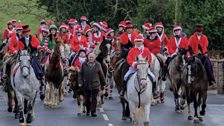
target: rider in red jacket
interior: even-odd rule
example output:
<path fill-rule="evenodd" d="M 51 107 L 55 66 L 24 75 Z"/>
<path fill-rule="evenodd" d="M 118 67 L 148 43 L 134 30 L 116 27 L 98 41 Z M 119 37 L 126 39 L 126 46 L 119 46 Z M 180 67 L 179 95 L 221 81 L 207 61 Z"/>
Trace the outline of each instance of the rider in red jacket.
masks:
<path fill-rule="evenodd" d="M 124 92 L 126 91 L 126 87 L 128 79 L 130 75 L 136 72 L 137 67 L 137 63 L 136 59 L 138 56 L 142 56 L 143 58 L 148 57 L 148 64 L 150 64 L 152 60 L 151 53 L 148 49 L 149 48 L 145 48 L 143 44 L 144 40 L 144 39 L 141 35 L 137 35 L 134 40 L 135 44 L 135 47 L 131 49 L 130 50 L 127 57 L 127 62 L 129 65 L 130 66 L 128 71 L 125 75 L 124 78 L 123 87 L 124 85 L 123 89 L 124 88 L 121 95 L 124 96 Z M 148 74 L 153 83 L 153 92 L 157 89 L 155 89 L 156 87 L 156 82 L 154 74 L 149 70 L 151 69 L 148 69 Z"/>

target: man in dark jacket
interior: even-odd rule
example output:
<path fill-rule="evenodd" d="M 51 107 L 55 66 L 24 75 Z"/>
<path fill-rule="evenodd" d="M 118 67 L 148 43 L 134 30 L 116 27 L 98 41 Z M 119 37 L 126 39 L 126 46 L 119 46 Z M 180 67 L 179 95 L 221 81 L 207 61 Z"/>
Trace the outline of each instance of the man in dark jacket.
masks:
<path fill-rule="evenodd" d="M 80 70 L 78 78 L 78 83 L 80 88 L 82 85 L 86 96 L 86 102 L 87 114 L 85 115 L 89 116 L 90 111 L 91 112 L 91 116 L 94 117 L 98 116 L 96 114 L 97 99 L 97 95 L 100 89 L 103 90 L 106 83 L 102 68 L 100 64 L 96 61 L 95 60 L 96 57 L 94 53 L 90 53 L 88 56 L 88 62 L 83 63 Z"/>

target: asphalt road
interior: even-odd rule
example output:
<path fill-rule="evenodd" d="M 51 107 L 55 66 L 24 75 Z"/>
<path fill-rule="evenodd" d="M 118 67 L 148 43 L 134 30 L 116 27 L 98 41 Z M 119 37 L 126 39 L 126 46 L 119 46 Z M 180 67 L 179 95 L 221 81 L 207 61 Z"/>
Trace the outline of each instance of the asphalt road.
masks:
<path fill-rule="evenodd" d="M 121 120 L 121 107 L 117 93 L 115 91 L 113 100 L 106 99 L 103 109 L 97 111 L 98 116 L 96 117 L 77 116 L 78 108 L 77 107 L 76 100 L 73 99 L 71 94 L 65 97 L 65 100 L 61 103 L 59 107 L 55 109 L 46 108 L 43 104 L 38 98 L 36 103 L 35 110 L 35 119 L 32 126 L 130 126 L 131 122 L 128 120 L 125 121 Z M 170 91 L 166 91 L 165 103 L 156 105 L 151 108 L 150 122 L 151 126 L 224 126 L 224 96 L 220 95 L 213 94 L 209 94 L 208 99 L 208 103 L 207 112 L 203 122 L 199 124 L 195 124 L 191 121 L 187 121 L 187 113 L 186 109 L 181 113 L 174 112 L 174 104 L 173 100 L 172 95 Z M 13 113 L 7 113 L 7 101 L 6 94 L 1 91 L 0 94 L 0 126 L 18 126 L 18 120 L 15 120 Z"/>

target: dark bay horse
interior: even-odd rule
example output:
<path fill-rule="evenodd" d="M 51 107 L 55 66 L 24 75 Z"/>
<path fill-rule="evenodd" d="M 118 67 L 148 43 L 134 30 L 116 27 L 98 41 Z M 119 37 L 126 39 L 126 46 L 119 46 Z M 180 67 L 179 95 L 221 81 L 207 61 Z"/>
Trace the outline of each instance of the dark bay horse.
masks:
<path fill-rule="evenodd" d="M 187 50 L 183 49 L 179 49 L 179 50 L 176 56 L 174 56 L 172 60 L 170 62 L 168 66 L 168 77 L 170 81 L 171 87 L 171 89 L 174 95 L 175 109 L 176 112 L 179 112 L 184 109 L 185 99 L 185 86 L 183 84 L 182 79 L 182 75 L 183 71 L 187 64 Z"/>
<path fill-rule="evenodd" d="M 57 39 L 58 42 L 55 47 L 52 54 L 50 55 L 49 56 L 47 61 L 45 65 L 45 74 L 46 88 L 45 95 L 44 104 L 51 107 L 57 107 L 60 101 L 61 103 L 64 99 L 64 94 L 63 90 L 64 90 L 63 84 L 62 82 L 64 77 L 64 73 L 62 59 L 65 58 L 62 53 L 64 52 L 64 45 L 61 43 L 63 43 L 61 39 Z"/>
<path fill-rule="evenodd" d="M 206 102 L 207 98 L 208 80 L 208 79 L 205 68 L 204 67 L 200 60 L 196 57 L 192 57 L 188 64 L 188 67 L 185 68 L 183 72 L 183 81 L 186 88 L 186 95 L 188 107 L 188 118 L 189 120 L 193 120 L 193 116 L 191 114 L 191 110 L 190 103 L 194 102 L 193 103 L 194 111 L 194 122 L 196 123 L 200 123 L 198 122 L 203 121 L 201 117 L 205 115 Z M 199 110 L 200 108 L 201 106 L 201 110 Z M 200 113 L 197 112 L 201 111 L 200 112 Z"/>

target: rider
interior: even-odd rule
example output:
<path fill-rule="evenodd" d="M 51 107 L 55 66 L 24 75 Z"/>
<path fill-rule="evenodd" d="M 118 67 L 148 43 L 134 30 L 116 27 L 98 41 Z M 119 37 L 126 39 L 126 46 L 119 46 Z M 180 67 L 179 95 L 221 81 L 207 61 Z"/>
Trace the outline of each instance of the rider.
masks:
<path fill-rule="evenodd" d="M 68 33 L 68 28 L 66 24 L 65 23 L 61 23 L 60 27 L 59 28 L 59 36 L 64 40 L 64 44 L 69 44 L 70 41 Z"/>
<path fill-rule="evenodd" d="M 6 72 L 6 68 L 8 64 L 9 66 L 9 64 L 15 57 L 18 52 L 17 53 L 18 49 L 18 42 L 22 35 L 22 28 L 23 30 L 22 24 L 23 23 L 19 22 L 15 29 L 16 29 L 16 34 L 14 34 L 11 38 L 9 42 L 9 52 L 11 55 L 12 56 L 7 59 L 6 60 L 4 63 L 2 69 L 3 67 L 3 74 L 2 79 L 5 80 L 6 80 L 7 77 Z"/>
<path fill-rule="evenodd" d="M 126 22 L 125 21 L 121 21 L 118 26 L 118 31 L 116 35 L 116 38 L 120 38 L 120 36 L 124 33 L 126 26 Z"/>
<path fill-rule="evenodd" d="M 163 62 L 165 62 L 165 59 L 164 58 L 160 53 L 161 48 L 160 41 L 159 37 L 157 35 L 157 31 L 154 27 L 150 27 L 149 30 L 146 30 L 147 34 L 147 36 L 144 40 L 144 46 L 150 50 L 150 52 L 151 52 L 161 59 L 162 59 Z"/>
<path fill-rule="evenodd" d="M 41 35 L 42 31 L 42 27 L 46 25 L 46 20 L 42 19 L 40 23 L 40 26 L 37 31 L 37 35 L 38 37 Z M 40 39 L 41 38 L 39 38 L 39 39 Z"/>
<path fill-rule="evenodd" d="M 16 32 L 13 26 L 12 21 L 9 21 L 7 22 L 8 28 L 4 30 L 3 37 L 3 43 L 0 48 L 0 51 L 8 42 L 8 41 Z"/>
<path fill-rule="evenodd" d="M 189 41 L 190 51 L 193 56 L 196 56 L 201 60 L 205 67 L 205 71 L 206 70 L 209 82 L 209 89 L 216 88 L 216 84 L 215 79 L 213 74 L 213 70 L 211 62 L 208 56 L 208 40 L 206 36 L 202 33 L 204 30 L 204 26 L 202 24 L 198 24 L 195 26 L 195 30 L 196 32 L 190 37 Z"/>
<path fill-rule="evenodd" d="M 182 48 L 187 50 L 188 48 L 188 41 L 186 37 L 181 35 L 182 29 L 182 27 L 181 26 L 177 26 L 175 25 L 173 29 L 174 34 L 175 35 L 171 37 L 167 44 L 165 48 L 164 48 L 168 56 L 166 62 L 165 60 L 165 65 L 163 71 L 163 80 L 165 80 L 165 77 L 167 72 L 167 68 L 171 60 L 174 58 L 178 51 L 178 49 L 181 49 Z"/>
<path fill-rule="evenodd" d="M 131 48 L 134 46 L 134 40 L 137 35 L 137 33 L 133 32 L 133 24 L 129 23 L 126 24 L 126 29 L 125 29 L 126 31 L 120 36 L 121 50 L 121 56 L 122 58 L 126 58 L 129 50 Z"/>
<path fill-rule="evenodd" d="M 14 28 L 17 26 L 17 20 L 16 19 L 12 19 L 11 21 Z"/>
<path fill-rule="evenodd" d="M 89 27 L 90 27 L 87 23 L 88 20 L 86 16 L 81 16 L 80 21 L 82 22 L 80 23 L 83 31 L 82 30 L 82 34 L 84 34 L 84 36 L 86 32 Z"/>
<path fill-rule="evenodd" d="M 70 41 L 75 33 L 75 28 L 77 24 L 78 23 L 76 19 L 71 18 L 68 23 L 69 27 L 68 28 L 69 34 L 68 34 Z"/>
<path fill-rule="evenodd" d="M 80 68 L 82 64 L 86 61 L 87 57 L 86 59 L 86 50 L 81 49 L 80 51 L 79 49 L 78 56 L 72 64 L 73 67 L 77 67 Z"/>
<path fill-rule="evenodd" d="M 87 51 L 88 47 L 87 38 L 83 35 L 82 34 L 82 27 L 79 25 L 78 25 L 75 30 L 76 33 L 73 37 L 70 43 L 72 50 L 73 51 L 77 53 L 82 49 Z"/>
<path fill-rule="evenodd" d="M 139 57 L 137 56 L 142 55 L 142 57 L 144 57 L 148 56 L 148 64 L 150 64 L 152 60 L 151 53 L 148 49 L 149 48 L 145 48 L 143 44 L 144 40 L 144 39 L 141 35 L 137 35 L 134 40 L 135 44 L 135 47 L 131 49 L 130 50 L 127 57 L 127 61 L 130 67 L 129 68 L 128 72 L 125 74 L 124 78 L 123 87 L 124 85 L 123 90 L 121 96 L 124 96 L 125 90 L 126 92 L 128 77 L 129 79 L 130 75 L 136 72 L 137 64 L 136 57 Z M 148 69 L 148 74 L 150 78 L 150 79 L 153 83 L 153 94 L 156 90 L 156 82 L 154 74 L 149 70 L 151 69 Z"/>
<path fill-rule="evenodd" d="M 152 24 L 149 22 L 147 22 L 143 25 L 142 26 L 143 30 L 143 34 L 145 35 L 149 34 L 146 32 L 148 31 L 151 26 L 152 28 Z"/>
<path fill-rule="evenodd" d="M 47 26 L 48 25 L 45 25 L 41 27 L 41 34 L 39 36 L 40 46 L 38 48 L 38 58 L 41 62 L 42 60 L 45 56 L 45 52 L 48 48 L 47 49 L 48 39 L 49 30 Z"/>
<path fill-rule="evenodd" d="M 157 35 L 161 43 L 161 49 L 163 49 L 166 45 L 169 40 L 167 36 L 164 32 L 164 27 L 162 23 L 163 22 L 157 22 L 155 26 L 155 27 L 157 31 Z"/>
<path fill-rule="evenodd" d="M 48 37 L 47 48 L 48 46 L 49 51 L 53 51 L 52 50 L 55 46 L 56 44 L 55 39 L 56 41 L 56 37 L 58 33 L 57 32 L 57 26 L 53 24 L 53 26 L 52 24 L 49 28 L 50 33 Z"/>

